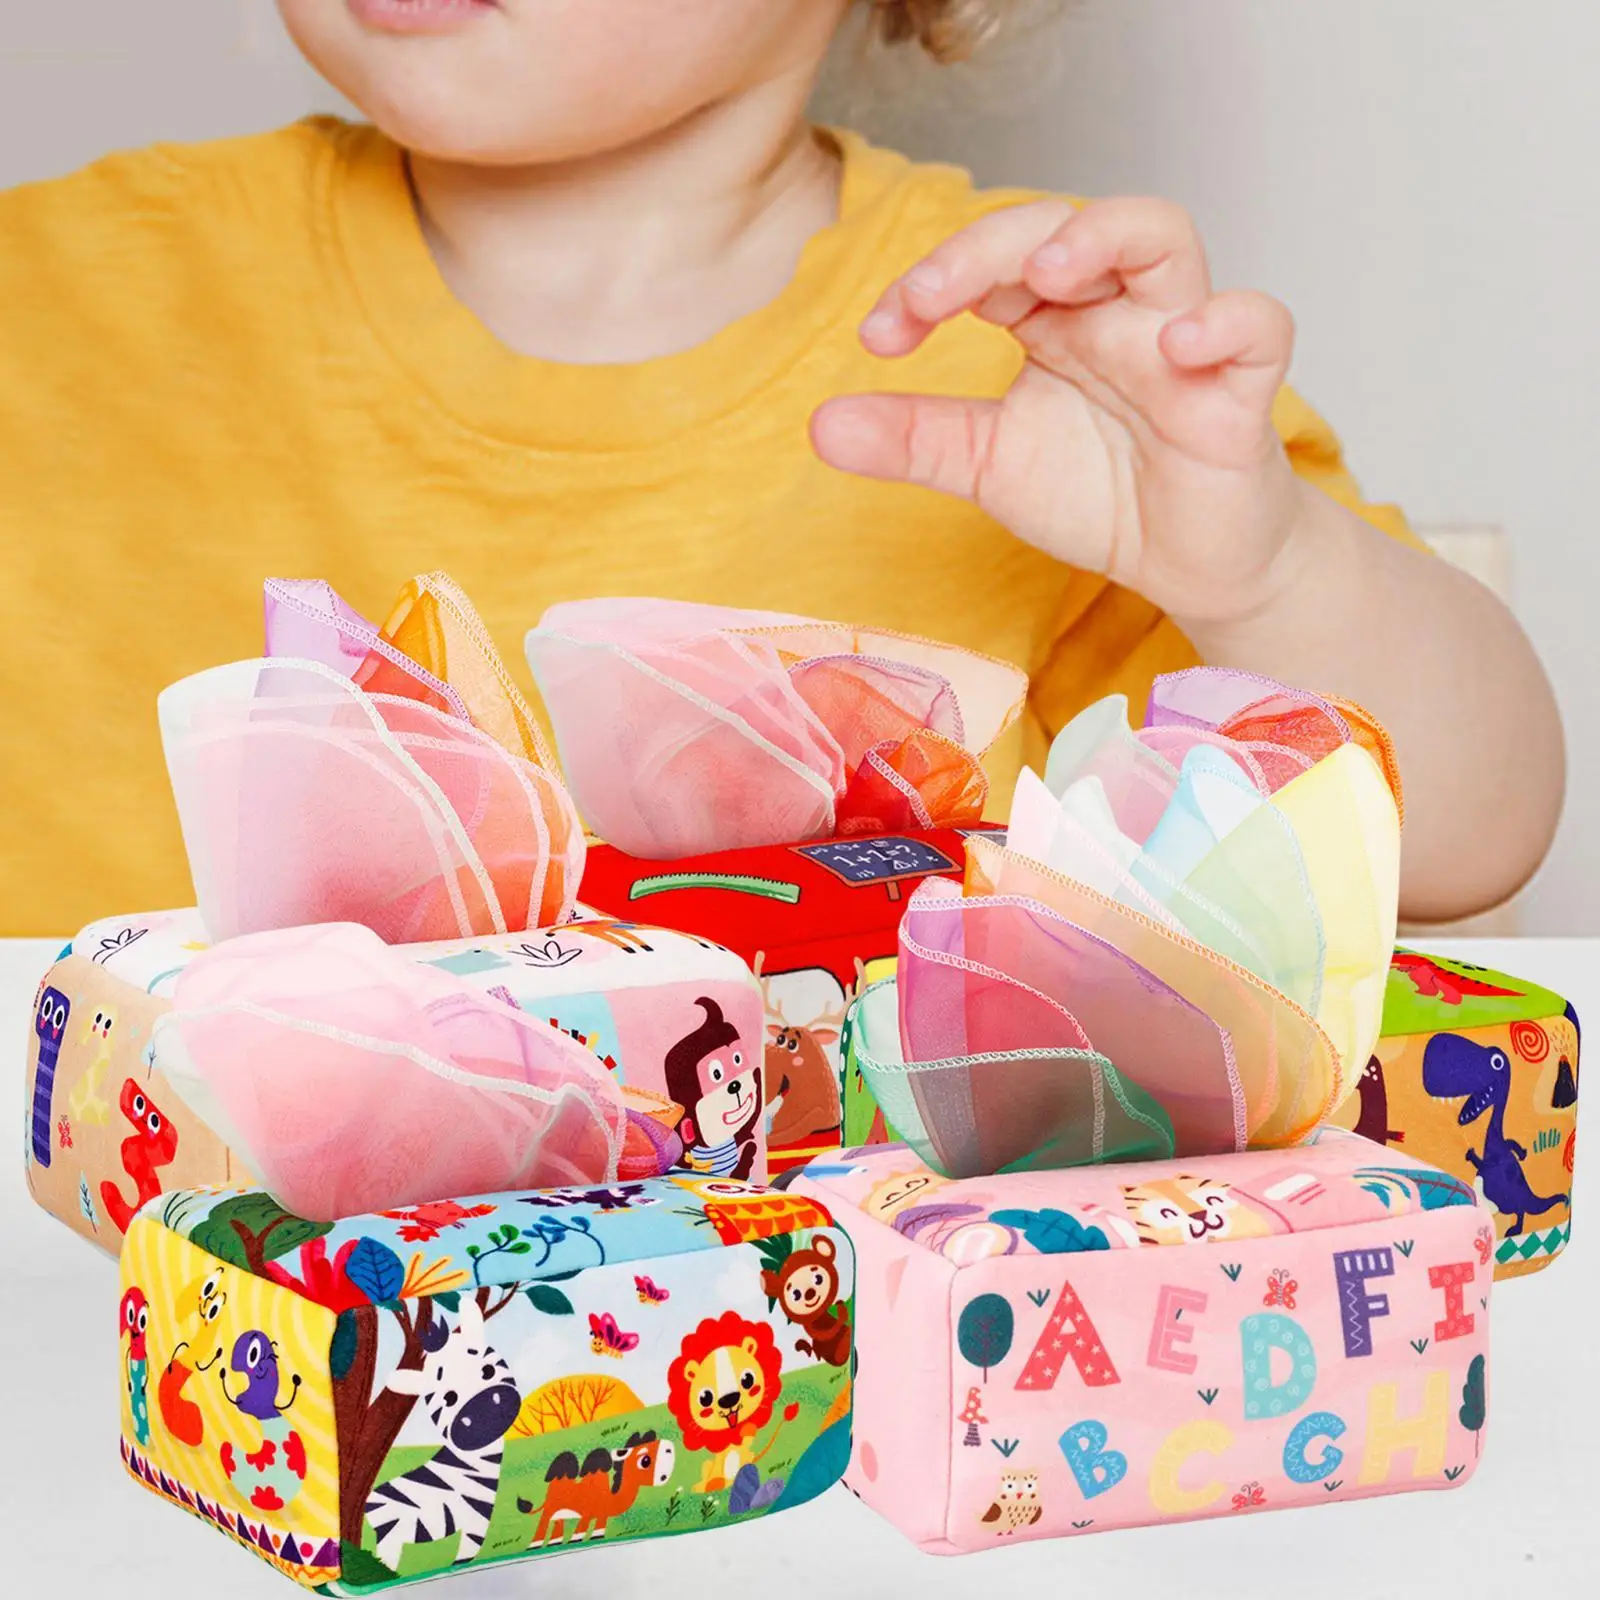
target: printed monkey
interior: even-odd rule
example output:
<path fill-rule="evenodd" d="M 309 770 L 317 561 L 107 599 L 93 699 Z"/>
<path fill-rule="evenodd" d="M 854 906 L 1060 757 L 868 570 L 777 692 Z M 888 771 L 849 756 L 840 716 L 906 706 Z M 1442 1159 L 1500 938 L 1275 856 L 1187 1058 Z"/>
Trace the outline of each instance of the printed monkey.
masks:
<path fill-rule="evenodd" d="M 757 1154 L 756 1132 L 762 1113 L 760 1056 L 746 1060 L 746 1044 L 713 999 L 702 997 L 694 1002 L 706 1013 L 700 1025 L 668 1050 L 664 1064 L 667 1095 L 684 1110 L 677 1131 L 686 1150 L 681 1164 L 691 1171 L 722 1178 L 749 1179 Z"/>
<path fill-rule="evenodd" d="M 833 1366 L 844 1366 L 849 1360 L 851 1344 L 849 1305 L 839 1302 L 839 1281 L 834 1240 L 820 1234 L 809 1247 L 793 1251 L 777 1270 L 764 1269 L 761 1276 L 764 1292 L 779 1303 L 787 1319 L 805 1333 L 795 1348 Z"/>

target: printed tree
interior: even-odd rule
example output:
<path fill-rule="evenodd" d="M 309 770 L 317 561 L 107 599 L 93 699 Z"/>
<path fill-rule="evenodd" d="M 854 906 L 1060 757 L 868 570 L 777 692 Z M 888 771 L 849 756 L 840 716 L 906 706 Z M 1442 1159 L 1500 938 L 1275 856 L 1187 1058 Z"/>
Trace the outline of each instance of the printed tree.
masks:
<path fill-rule="evenodd" d="M 323 1241 L 332 1224 L 308 1221 L 283 1210 L 266 1194 L 255 1191 L 223 1200 L 189 1233 L 193 1243 L 225 1261 L 292 1288 L 337 1314 L 329 1357 L 338 1448 L 340 1525 L 347 1575 L 357 1568 L 377 1582 L 388 1574 L 360 1549 L 365 1507 L 382 1465 L 412 1410 L 416 1397 L 374 1386 L 382 1316 L 392 1317 L 403 1339 L 397 1369 L 421 1370 L 435 1318 L 459 1310 L 460 1291 L 452 1290 L 406 1299 L 407 1269 L 387 1243 L 367 1236 L 344 1244 L 330 1263 Z M 486 1322 L 522 1295 L 540 1313 L 572 1315 L 571 1300 L 550 1282 L 476 1288 L 476 1300 Z M 280 1260 L 299 1246 L 302 1277 L 291 1276 Z"/>
<path fill-rule="evenodd" d="M 372 1301 L 341 1311 L 329 1355 L 339 1453 L 341 1541 L 350 1547 L 360 1547 L 365 1506 L 384 1461 L 411 1412 L 415 1398 L 384 1387 L 374 1390 L 380 1311 L 392 1317 L 400 1329 L 404 1346 L 395 1368 L 421 1370 L 436 1317 L 459 1308 L 460 1292 L 451 1291 L 413 1300 L 398 1299 L 405 1277 L 398 1257 L 378 1240 L 362 1239 L 346 1263 L 345 1273 Z M 476 1289 L 475 1298 L 486 1323 L 521 1296 L 541 1312 L 570 1316 L 573 1308 L 565 1294 L 548 1283 Z"/>
<path fill-rule="evenodd" d="M 1484 1356 L 1479 1353 L 1470 1363 L 1462 1393 L 1462 1403 L 1458 1415 L 1461 1425 L 1475 1434 L 1475 1455 L 1481 1451 L 1481 1432 L 1486 1420 L 1486 1377 Z"/>
<path fill-rule="evenodd" d="M 988 1420 L 981 1410 L 981 1390 L 976 1387 L 969 1387 L 965 1406 L 960 1415 L 960 1421 L 966 1425 L 966 1431 L 963 1442 L 965 1447 L 979 1447 L 981 1443 L 978 1426 Z"/>
<path fill-rule="evenodd" d="M 557 1378 L 530 1393 L 524 1400 L 511 1431 L 513 1436 L 530 1437 L 625 1414 L 643 1408 L 643 1402 L 625 1382 L 603 1375 L 591 1374 Z"/>
<path fill-rule="evenodd" d="M 333 1224 L 308 1221 L 284 1210 L 264 1192 L 253 1191 L 223 1199 L 188 1234 L 194 1246 L 262 1278 L 268 1276 L 267 1263 L 330 1231 Z"/>
<path fill-rule="evenodd" d="M 1004 1360 L 1011 1347 L 1014 1334 L 1014 1316 L 1008 1301 L 1002 1296 L 990 1293 L 977 1296 L 964 1309 L 958 1321 L 957 1334 L 958 1347 L 964 1359 L 982 1370 L 986 1382 L 989 1369 Z"/>

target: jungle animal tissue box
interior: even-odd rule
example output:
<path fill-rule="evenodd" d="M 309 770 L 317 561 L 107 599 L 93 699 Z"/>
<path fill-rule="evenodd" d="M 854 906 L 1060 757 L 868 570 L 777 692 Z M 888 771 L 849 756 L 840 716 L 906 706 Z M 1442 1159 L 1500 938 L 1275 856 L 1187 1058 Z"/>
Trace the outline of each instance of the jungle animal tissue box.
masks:
<path fill-rule="evenodd" d="M 164 1195 L 132 1224 L 121 1260 L 122 1461 L 144 1487 L 204 1520 L 298 1583 L 332 1593 L 356 1593 L 586 1545 L 696 1532 L 779 1513 L 821 1494 L 849 1459 L 854 1261 L 851 1243 L 820 1203 L 735 1181 L 680 1175 L 635 1183 L 467 1196 L 326 1223 L 289 1215 L 258 1189 L 187 1190 Z"/>
<path fill-rule="evenodd" d="M 853 1452 L 845 1485 L 928 1553 L 955 1554 L 1151 1523 L 1237 1515 L 1464 1484 L 1480 1460 L 1489 1408 L 1487 1364 L 1493 1218 L 1462 1181 L 1339 1129 L 1290 1150 L 956 1179 L 936 1174 L 903 1145 L 848 1150 L 812 1164 L 788 1191 L 823 1203 L 856 1244 L 858 1346 Z"/>

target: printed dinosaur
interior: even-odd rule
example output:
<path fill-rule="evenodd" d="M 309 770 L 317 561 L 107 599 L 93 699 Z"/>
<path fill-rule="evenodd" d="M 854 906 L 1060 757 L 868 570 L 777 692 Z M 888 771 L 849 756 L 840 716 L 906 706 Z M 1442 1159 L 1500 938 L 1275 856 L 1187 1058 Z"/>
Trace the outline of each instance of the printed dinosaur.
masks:
<path fill-rule="evenodd" d="M 1476 1170 L 1484 1197 L 1499 1211 L 1514 1219 L 1506 1230 L 1507 1238 L 1522 1233 L 1527 1215 L 1540 1214 L 1570 1202 L 1570 1194 L 1538 1196 L 1530 1188 L 1520 1163 L 1528 1157 L 1526 1148 L 1505 1134 L 1504 1115 L 1510 1089 L 1511 1067 L 1504 1049 L 1482 1045 L 1459 1035 L 1439 1034 L 1431 1038 L 1424 1053 L 1423 1082 L 1427 1094 L 1442 1099 L 1465 1098 L 1457 1122 L 1466 1128 L 1488 1113 L 1482 1153 L 1468 1150 L 1465 1157 Z"/>
<path fill-rule="evenodd" d="M 1500 987 L 1441 966 L 1425 956 L 1407 951 L 1396 951 L 1391 965 L 1404 974 L 1421 997 L 1438 999 L 1445 1004 L 1459 1006 L 1467 996 L 1486 997 L 1518 997 L 1523 991 Z"/>

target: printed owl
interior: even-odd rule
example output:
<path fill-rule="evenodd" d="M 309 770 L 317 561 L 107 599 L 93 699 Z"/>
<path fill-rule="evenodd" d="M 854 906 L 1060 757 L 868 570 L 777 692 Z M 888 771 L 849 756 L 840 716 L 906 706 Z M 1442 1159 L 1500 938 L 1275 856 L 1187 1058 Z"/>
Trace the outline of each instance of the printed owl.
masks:
<path fill-rule="evenodd" d="M 1010 1537 L 1020 1529 L 1032 1526 L 1042 1517 L 1037 1471 L 1007 1472 L 1002 1477 L 998 1496 L 982 1516 L 981 1522 L 994 1527 L 998 1537 Z"/>

